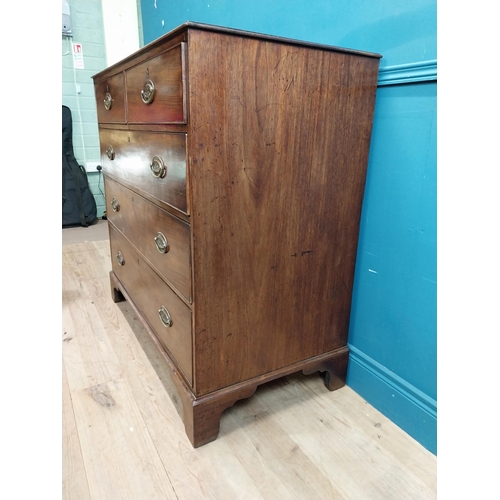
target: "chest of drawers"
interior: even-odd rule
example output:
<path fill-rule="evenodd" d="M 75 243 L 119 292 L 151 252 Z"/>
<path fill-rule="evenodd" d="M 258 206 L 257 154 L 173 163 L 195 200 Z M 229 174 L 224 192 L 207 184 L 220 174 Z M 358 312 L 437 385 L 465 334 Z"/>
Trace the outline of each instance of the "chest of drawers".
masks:
<path fill-rule="evenodd" d="M 94 76 L 112 260 L 111 285 L 114 301 L 128 300 L 146 327 L 169 368 L 187 435 L 195 448 L 217 438 L 221 413 L 240 399 L 251 396 L 259 385 L 297 371 L 325 373 L 325 384 L 331 391 L 345 384 L 348 356 L 347 340 L 355 262 L 380 55 L 308 43 L 188 22 Z"/>

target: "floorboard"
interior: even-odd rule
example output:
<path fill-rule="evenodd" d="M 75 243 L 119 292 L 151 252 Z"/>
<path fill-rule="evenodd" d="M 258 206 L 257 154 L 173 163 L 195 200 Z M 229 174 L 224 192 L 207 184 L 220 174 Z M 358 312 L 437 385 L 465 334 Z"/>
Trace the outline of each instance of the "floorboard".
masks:
<path fill-rule="evenodd" d="M 327 391 L 319 375 L 295 374 L 259 387 L 254 396 L 223 412 L 219 439 L 198 449 L 192 448 L 184 432 L 177 405 L 168 395 L 172 388 L 168 373 L 154 345 L 127 302 L 112 303 L 108 275 L 111 265 L 108 242 L 99 228 L 93 241 L 91 232 L 82 233 L 83 240 L 79 242 L 76 233 L 62 248 L 63 284 L 62 316 L 63 394 L 63 499 L 104 500 L 127 499 L 225 500 L 350 499 L 391 500 L 436 498 L 436 458 L 361 398 L 348 387 L 332 392 Z"/>

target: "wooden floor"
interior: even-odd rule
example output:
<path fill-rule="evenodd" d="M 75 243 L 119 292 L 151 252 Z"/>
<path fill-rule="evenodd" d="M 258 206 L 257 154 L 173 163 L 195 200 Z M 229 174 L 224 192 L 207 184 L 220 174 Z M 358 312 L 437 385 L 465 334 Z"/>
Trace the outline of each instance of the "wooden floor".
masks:
<path fill-rule="evenodd" d="M 168 373 L 148 336 L 127 302 L 113 304 L 109 287 L 110 257 L 107 240 L 63 244 L 63 330 L 62 337 L 63 373 L 63 499 L 136 500 L 172 499 L 181 500 L 333 499 L 412 500 L 436 498 L 436 458 L 347 387 L 331 392 L 325 388 L 319 374 L 306 377 L 298 374 L 261 386 L 250 399 L 239 402 L 222 415 L 219 439 L 196 450 L 191 447 L 178 414 L 168 395 L 170 388 Z"/>

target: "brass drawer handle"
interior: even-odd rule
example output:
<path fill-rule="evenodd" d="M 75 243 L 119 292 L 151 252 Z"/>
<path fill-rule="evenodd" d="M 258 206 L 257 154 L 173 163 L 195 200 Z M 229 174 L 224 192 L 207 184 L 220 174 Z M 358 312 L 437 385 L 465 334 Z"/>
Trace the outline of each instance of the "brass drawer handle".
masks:
<path fill-rule="evenodd" d="M 169 249 L 168 242 L 166 238 L 163 233 L 159 232 L 158 233 L 154 239 L 157 249 L 160 253 L 167 253 Z"/>
<path fill-rule="evenodd" d="M 108 155 L 109 160 L 114 160 L 115 156 L 115 152 L 112 146 L 110 145 L 109 145 L 106 151 L 107 157 Z"/>
<path fill-rule="evenodd" d="M 167 168 L 163 160 L 160 156 L 154 156 L 150 165 L 151 170 L 154 177 L 158 178 L 162 178 L 165 177 L 167 172 Z"/>
<path fill-rule="evenodd" d="M 143 89 L 141 92 L 141 97 L 142 101 L 146 104 L 148 104 L 152 103 L 154 98 L 155 88 L 153 81 L 149 79 L 147 79 L 144 84 Z"/>
<path fill-rule="evenodd" d="M 120 208 L 120 206 L 118 200 L 114 197 L 113 196 L 111 203 L 112 210 L 115 212 L 118 212 Z"/>
<path fill-rule="evenodd" d="M 121 252 L 122 251 L 118 251 L 117 255 L 116 256 L 118 262 L 120 266 L 123 266 L 125 263 L 124 257 L 123 256 Z"/>
<path fill-rule="evenodd" d="M 108 92 L 106 92 L 104 100 L 104 106 L 106 110 L 110 110 L 112 106 L 112 97 L 110 93 Z"/>
<path fill-rule="evenodd" d="M 170 314 L 166 307 L 162 306 L 161 306 L 158 312 L 161 321 L 164 326 L 168 328 L 172 326 L 173 324 Z"/>

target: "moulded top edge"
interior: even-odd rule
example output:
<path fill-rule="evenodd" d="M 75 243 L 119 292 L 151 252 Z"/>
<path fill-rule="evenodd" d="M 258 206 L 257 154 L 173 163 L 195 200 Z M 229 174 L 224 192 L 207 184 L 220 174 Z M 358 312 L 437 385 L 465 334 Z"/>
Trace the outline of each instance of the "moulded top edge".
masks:
<path fill-rule="evenodd" d="M 259 39 L 304 46 L 352 54 L 375 58 L 379 59 L 383 57 L 381 54 L 349 48 L 345 48 L 316 42 L 312 42 L 272 35 L 249 31 L 233 28 L 223 27 L 215 25 L 187 21 L 177 29 L 185 27 L 189 27 L 211 31 L 230 34 L 237 36 L 241 36 Z"/>
<path fill-rule="evenodd" d="M 233 28 L 224 27 L 210 24 L 200 23 L 191 21 L 187 21 L 158 38 L 154 40 L 118 62 L 111 65 L 93 76 L 92 78 L 98 78 L 101 74 L 106 73 L 115 68 L 147 51 L 156 45 L 160 45 L 166 40 L 174 37 L 180 34 L 183 30 L 190 29 L 197 29 L 251 38 L 295 45 L 345 53 L 350 54 L 379 59 L 383 57 L 381 54 L 359 50 L 306 41 L 254 32 Z"/>

